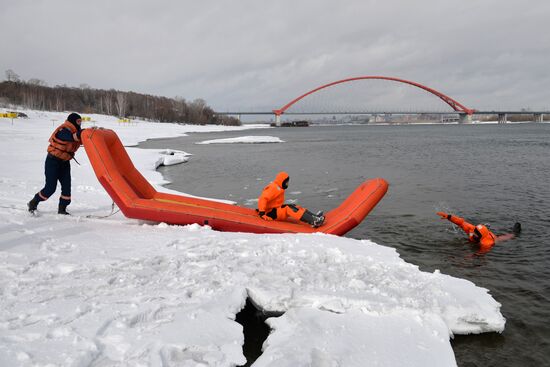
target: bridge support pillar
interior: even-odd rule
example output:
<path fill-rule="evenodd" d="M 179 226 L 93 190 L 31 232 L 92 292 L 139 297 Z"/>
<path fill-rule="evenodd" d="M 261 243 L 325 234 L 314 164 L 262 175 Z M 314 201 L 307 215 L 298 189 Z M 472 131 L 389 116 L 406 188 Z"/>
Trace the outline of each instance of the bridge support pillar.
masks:
<path fill-rule="evenodd" d="M 281 126 L 281 118 L 280 114 L 276 114 L 275 117 L 275 122 L 276 126 Z"/>
<path fill-rule="evenodd" d="M 544 114 L 540 113 L 541 114 L 534 114 L 534 122 L 543 122 L 544 120 Z"/>
<path fill-rule="evenodd" d="M 472 123 L 472 115 L 466 114 L 460 114 L 459 117 L 459 123 L 462 124 L 467 124 Z"/>
<path fill-rule="evenodd" d="M 499 113 L 498 116 L 498 122 L 499 124 L 503 124 L 507 123 L 507 114 L 505 113 Z"/>

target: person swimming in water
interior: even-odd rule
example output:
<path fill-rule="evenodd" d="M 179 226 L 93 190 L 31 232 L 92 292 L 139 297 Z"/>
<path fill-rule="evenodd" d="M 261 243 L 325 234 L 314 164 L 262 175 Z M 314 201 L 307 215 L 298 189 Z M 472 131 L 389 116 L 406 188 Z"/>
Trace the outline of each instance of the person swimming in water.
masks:
<path fill-rule="evenodd" d="M 515 223 L 513 228 L 512 233 L 504 234 L 498 236 L 491 232 L 487 226 L 483 224 L 474 225 L 455 215 L 448 214 L 444 212 L 436 212 L 442 219 L 446 219 L 460 227 L 468 236 L 469 241 L 473 243 L 479 244 L 481 252 L 486 252 L 492 248 L 496 243 L 511 239 L 518 235 L 521 231 L 521 223 Z"/>

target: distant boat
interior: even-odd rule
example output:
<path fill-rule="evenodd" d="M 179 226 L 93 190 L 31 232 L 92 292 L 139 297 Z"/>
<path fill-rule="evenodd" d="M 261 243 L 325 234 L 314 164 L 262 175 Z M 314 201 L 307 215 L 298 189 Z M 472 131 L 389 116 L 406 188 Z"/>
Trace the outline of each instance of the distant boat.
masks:
<path fill-rule="evenodd" d="M 299 121 L 283 122 L 279 125 L 281 127 L 309 127 L 309 121 L 305 120 L 297 120 Z M 278 126 L 276 123 L 271 123 L 270 126 L 274 127 Z"/>

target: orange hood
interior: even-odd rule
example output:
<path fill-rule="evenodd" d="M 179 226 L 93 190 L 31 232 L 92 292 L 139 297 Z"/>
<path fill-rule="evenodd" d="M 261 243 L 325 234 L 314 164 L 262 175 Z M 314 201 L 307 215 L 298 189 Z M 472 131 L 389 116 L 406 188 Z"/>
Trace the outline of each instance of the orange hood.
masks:
<path fill-rule="evenodd" d="M 288 180 L 289 176 L 286 172 L 282 171 L 278 173 L 274 181 L 272 181 L 280 187 L 283 188 L 283 183 L 287 178 Z"/>
<path fill-rule="evenodd" d="M 477 231 L 478 230 L 482 237 L 489 235 L 489 231 L 487 227 L 485 225 L 479 224 L 476 227 Z"/>

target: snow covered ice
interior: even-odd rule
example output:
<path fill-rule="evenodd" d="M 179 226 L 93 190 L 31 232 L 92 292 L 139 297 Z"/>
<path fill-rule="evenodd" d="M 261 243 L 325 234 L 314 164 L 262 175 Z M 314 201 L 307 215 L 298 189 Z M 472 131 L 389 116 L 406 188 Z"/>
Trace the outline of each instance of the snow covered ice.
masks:
<path fill-rule="evenodd" d="M 158 153 L 162 155 L 157 161 L 155 166 L 157 167 L 164 166 L 168 166 L 187 162 L 192 154 L 181 151 L 169 149 L 161 150 Z"/>
<path fill-rule="evenodd" d="M 241 136 L 243 137 L 228 138 L 208 140 L 195 143 L 198 144 L 205 144 L 203 145 L 212 144 L 238 144 L 271 143 L 284 143 L 284 141 L 277 137 L 269 136 Z"/>
<path fill-rule="evenodd" d="M 59 191 L 39 206 L 40 216 L 32 218 L 26 211 L 26 203 L 43 186 L 43 169 L 47 140 L 54 129 L 68 114 L 24 111 L 31 117 L 27 120 L 0 120 L 1 157 L 0 198 L 0 366 L 231 366 L 244 364 L 242 326 L 233 320 L 249 297 L 264 310 L 285 312 L 282 317 L 267 319 L 272 331 L 255 366 L 455 366 L 456 361 L 449 341 L 453 334 L 501 332 L 505 324 L 499 305 L 485 289 L 476 286 L 471 282 L 442 274 L 422 272 L 417 267 L 402 260 L 394 249 L 365 240 L 357 240 L 321 234 L 307 235 L 302 234 L 262 235 L 218 232 L 194 224 L 183 227 L 141 222 L 124 218 L 120 213 L 104 219 L 90 219 L 85 216 L 109 214 L 111 200 L 96 179 L 83 148 L 76 154 L 81 166 L 72 163 L 73 203 L 69 208 L 73 217 L 55 215 Z M 127 147 L 147 138 L 172 137 L 196 131 L 238 130 L 246 127 L 196 126 L 140 122 L 131 126 L 121 126 L 112 117 L 92 115 L 96 125 L 114 129 Z M 160 185 L 167 183 L 155 169 L 161 158 L 174 155 L 161 150 L 147 150 L 129 147 L 128 152 L 136 166 L 158 190 L 169 191 Z M 194 159 L 183 152 L 176 152 L 187 159 Z"/>

